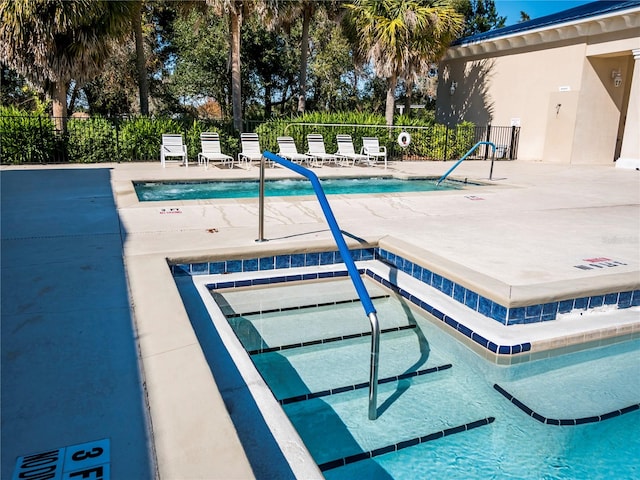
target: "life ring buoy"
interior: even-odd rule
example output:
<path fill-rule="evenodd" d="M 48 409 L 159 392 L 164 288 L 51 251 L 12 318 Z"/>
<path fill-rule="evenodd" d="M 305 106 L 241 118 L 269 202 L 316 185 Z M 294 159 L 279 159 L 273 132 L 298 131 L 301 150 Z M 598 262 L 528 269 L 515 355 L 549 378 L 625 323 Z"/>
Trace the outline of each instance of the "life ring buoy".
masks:
<path fill-rule="evenodd" d="M 397 139 L 398 144 L 403 148 L 408 146 L 411 142 L 411 137 L 409 133 L 404 131 L 399 134 L 399 135 Z"/>

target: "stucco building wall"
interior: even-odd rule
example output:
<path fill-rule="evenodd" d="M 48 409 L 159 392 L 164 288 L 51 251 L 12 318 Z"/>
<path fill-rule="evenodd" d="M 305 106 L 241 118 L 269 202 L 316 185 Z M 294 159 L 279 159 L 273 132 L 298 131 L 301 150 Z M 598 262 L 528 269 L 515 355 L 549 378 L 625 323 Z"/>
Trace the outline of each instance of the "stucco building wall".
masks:
<path fill-rule="evenodd" d="M 449 49 L 441 65 L 436 116 L 439 121 L 452 125 L 464 120 L 483 125 L 509 126 L 515 124 L 521 126 L 518 153 L 518 158 L 524 160 L 584 164 L 612 164 L 625 150 L 634 151 L 633 142 L 637 143 L 640 129 L 635 111 L 639 109 L 640 76 L 633 72 L 640 60 L 634 60 L 634 51 L 640 52 L 640 7 L 635 12 L 613 15 L 560 26 L 456 46 Z"/>

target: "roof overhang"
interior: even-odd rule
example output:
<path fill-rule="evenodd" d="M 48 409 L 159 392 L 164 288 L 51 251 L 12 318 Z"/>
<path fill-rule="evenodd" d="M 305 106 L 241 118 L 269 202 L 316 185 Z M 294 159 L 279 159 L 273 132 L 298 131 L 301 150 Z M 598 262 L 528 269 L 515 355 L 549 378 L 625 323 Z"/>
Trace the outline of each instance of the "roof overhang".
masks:
<path fill-rule="evenodd" d="M 635 7 L 625 11 L 619 11 L 583 19 L 570 21 L 490 38 L 483 40 L 473 41 L 450 47 L 443 58 L 444 61 L 454 59 L 488 55 L 526 47 L 529 48 L 552 43 L 566 41 L 629 30 L 636 36 L 640 36 L 640 8 Z"/>

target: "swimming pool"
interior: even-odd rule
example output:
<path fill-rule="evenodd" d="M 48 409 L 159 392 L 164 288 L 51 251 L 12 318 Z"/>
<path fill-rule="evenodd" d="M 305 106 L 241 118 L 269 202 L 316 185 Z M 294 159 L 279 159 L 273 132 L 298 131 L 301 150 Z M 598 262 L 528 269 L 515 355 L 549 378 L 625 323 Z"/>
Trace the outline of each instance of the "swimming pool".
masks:
<path fill-rule="evenodd" d="M 255 198 L 259 196 L 259 182 L 255 180 L 232 181 L 221 180 L 217 181 L 159 182 L 133 182 L 139 201 L 241 198 Z M 392 177 L 369 177 L 367 178 L 341 178 L 321 179 L 321 184 L 326 194 L 373 194 L 407 192 L 422 192 L 438 190 L 454 190 L 464 188 L 465 184 L 461 182 L 447 181 L 436 187 L 435 178 L 409 179 L 400 179 Z M 285 196 L 314 195 L 313 189 L 309 181 L 305 179 L 278 179 L 265 181 L 265 196 Z"/>
<path fill-rule="evenodd" d="M 370 279 L 366 280 L 382 325 L 378 419 L 370 422 L 367 417 L 367 383 L 369 349 L 368 322 L 348 280 L 335 280 L 319 282 L 301 282 L 272 286 L 226 288 L 224 283 L 216 284 L 207 295 L 215 299 L 226 324 L 235 334 L 269 388 L 326 478 L 408 478 L 440 476 L 465 479 L 504 478 L 634 478 L 640 473 L 639 440 L 635 433 L 640 426 L 640 382 L 635 381 L 640 341 L 636 340 L 505 367 L 484 360 L 466 345 L 456 340 L 440 325 L 419 309 Z"/>

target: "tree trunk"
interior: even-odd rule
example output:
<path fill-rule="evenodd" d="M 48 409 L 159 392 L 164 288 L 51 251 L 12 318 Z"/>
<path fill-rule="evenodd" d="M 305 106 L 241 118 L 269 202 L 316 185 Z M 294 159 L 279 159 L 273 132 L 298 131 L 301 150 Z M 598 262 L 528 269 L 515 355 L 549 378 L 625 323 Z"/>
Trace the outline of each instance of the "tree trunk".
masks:
<path fill-rule="evenodd" d="M 306 106 L 306 93 L 307 71 L 309 40 L 309 31 L 312 14 L 312 8 L 309 4 L 305 4 L 303 11 L 303 20 L 302 29 L 301 50 L 300 67 L 299 82 L 299 86 L 298 107 L 297 109 L 299 113 L 304 113 Z"/>
<path fill-rule="evenodd" d="M 67 92 L 66 83 L 59 81 L 54 83 L 51 91 L 52 97 L 52 106 L 53 118 L 56 130 L 59 133 L 66 133 L 67 117 Z"/>
<path fill-rule="evenodd" d="M 236 2 L 235 11 L 231 11 L 231 61 L 232 93 L 232 99 L 233 121 L 234 127 L 238 132 L 242 132 L 241 86 L 241 69 L 240 54 L 241 40 L 242 10 L 242 6 L 241 2 Z"/>
<path fill-rule="evenodd" d="M 136 66 L 138 78 L 140 113 L 143 115 L 149 115 L 149 87 L 146 69 L 146 59 L 144 51 L 144 42 L 142 30 L 142 0 L 135 3 L 132 19 L 132 28 L 134 33 L 136 53 Z"/>
<path fill-rule="evenodd" d="M 77 82 L 74 82 L 71 92 L 71 94 L 68 106 L 67 111 L 73 113 L 75 109 L 75 104 L 76 100 L 77 100 L 79 87 Z"/>
<path fill-rule="evenodd" d="M 406 86 L 405 107 L 405 112 L 407 116 L 410 116 L 411 111 L 410 110 L 411 105 L 412 101 L 412 92 L 414 83 L 413 80 L 406 80 Z"/>
<path fill-rule="evenodd" d="M 267 119 L 271 117 L 272 111 L 272 102 L 271 97 L 272 91 L 271 84 L 272 83 L 269 82 L 265 83 L 265 92 L 264 101 L 265 105 L 264 114 Z"/>
<path fill-rule="evenodd" d="M 393 76 L 387 79 L 387 90 L 386 101 L 385 116 L 386 122 L 388 126 L 393 126 L 393 121 L 395 106 L 395 92 L 397 84 L 397 75 L 394 74 Z"/>

